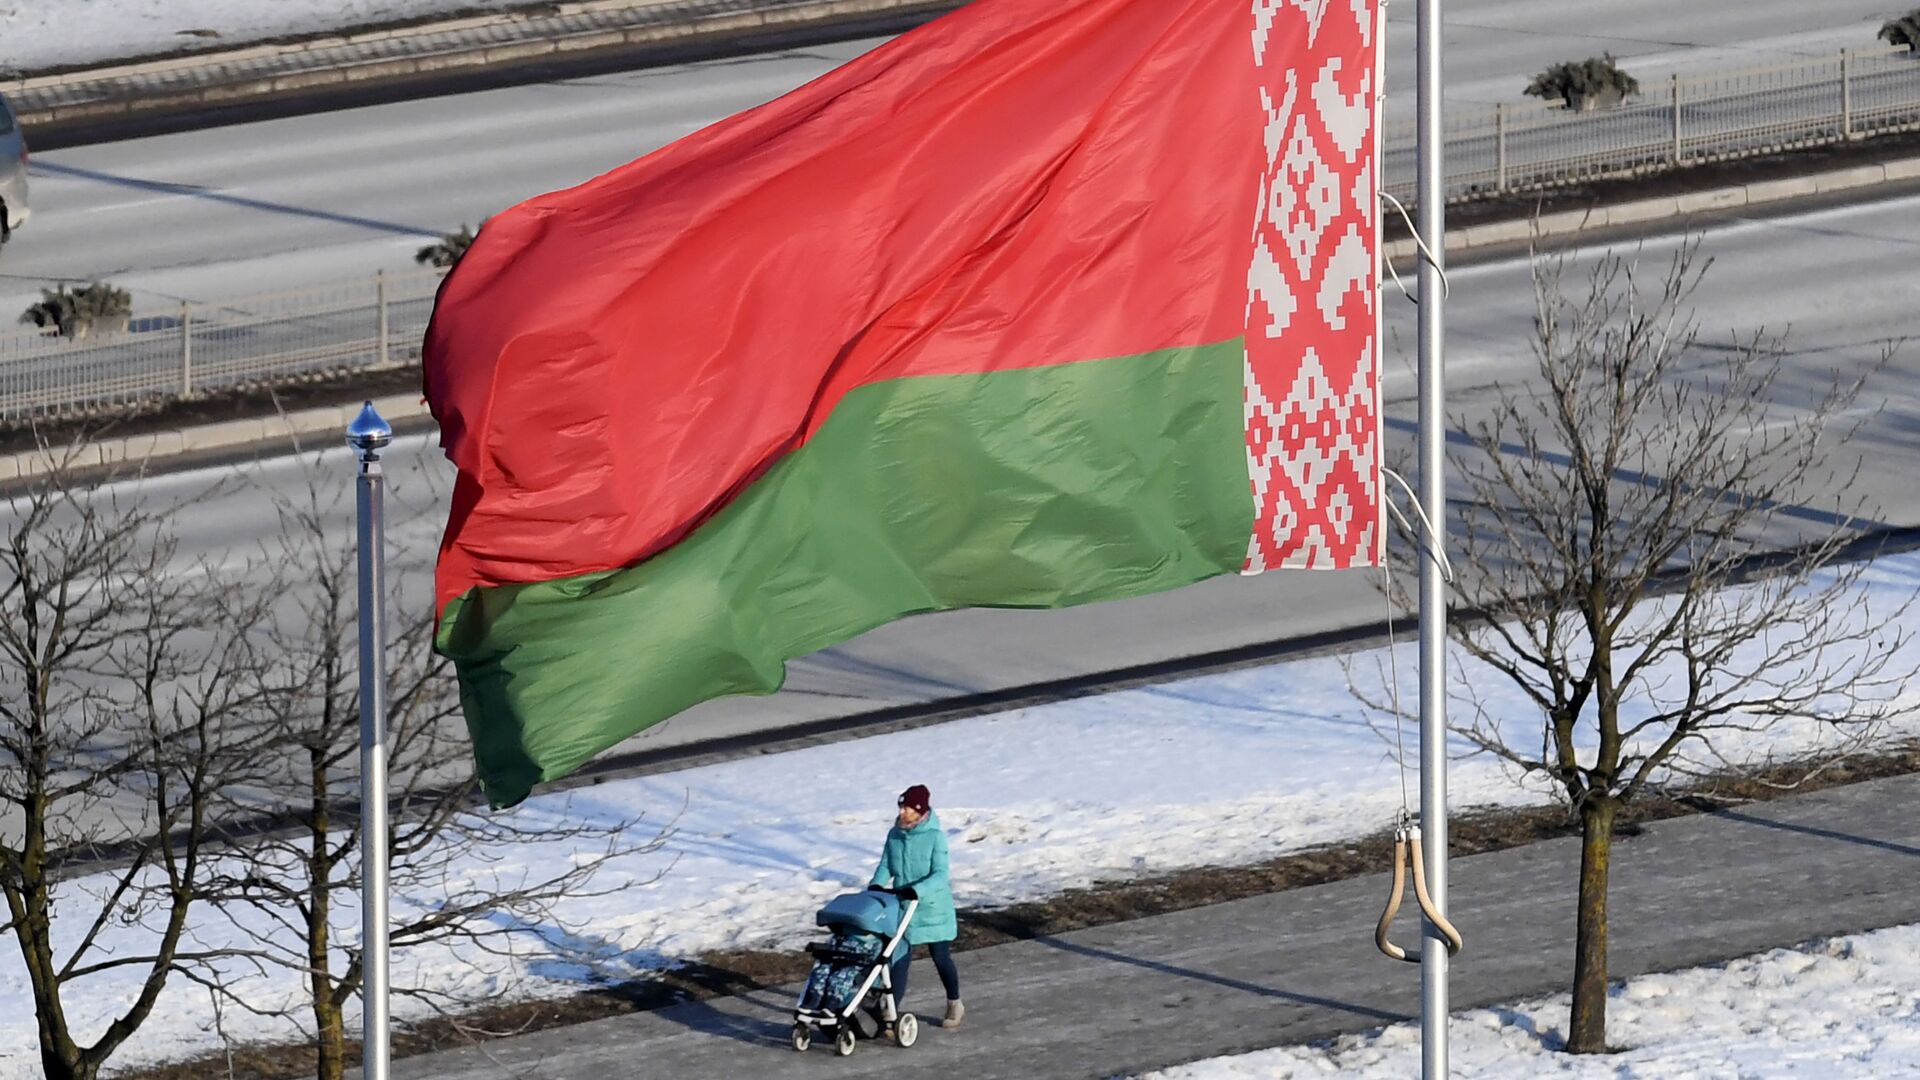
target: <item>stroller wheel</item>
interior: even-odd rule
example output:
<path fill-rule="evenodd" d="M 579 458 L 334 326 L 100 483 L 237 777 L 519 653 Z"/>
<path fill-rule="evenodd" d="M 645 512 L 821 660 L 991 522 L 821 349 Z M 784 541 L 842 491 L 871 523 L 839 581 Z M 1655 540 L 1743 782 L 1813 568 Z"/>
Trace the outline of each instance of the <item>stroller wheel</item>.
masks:
<path fill-rule="evenodd" d="M 918 1026 L 916 1017 L 910 1013 L 900 1015 L 895 1026 L 895 1039 L 899 1047 L 906 1048 L 913 1046 L 917 1040 Z"/>
<path fill-rule="evenodd" d="M 835 1049 L 837 1054 L 842 1057 L 849 1056 L 854 1052 L 856 1045 L 856 1036 L 851 1026 L 842 1026 L 837 1033 L 835 1039 Z"/>
<path fill-rule="evenodd" d="M 793 1027 L 790 1034 L 790 1042 L 795 1051 L 804 1052 L 810 1048 L 812 1030 L 806 1023 L 796 1023 Z"/>

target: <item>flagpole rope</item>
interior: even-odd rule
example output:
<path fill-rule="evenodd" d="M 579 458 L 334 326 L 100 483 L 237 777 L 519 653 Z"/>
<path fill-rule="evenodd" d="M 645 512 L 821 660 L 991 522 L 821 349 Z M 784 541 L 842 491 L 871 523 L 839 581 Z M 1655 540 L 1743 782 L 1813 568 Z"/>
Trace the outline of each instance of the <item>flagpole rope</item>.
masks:
<path fill-rule="evenodd" d="M 1394 630 L 1393 592 L 1390 561 L 1382 560 L 1381 568 L 1383 572 L 1390 676 L 1390 706 L 1392 711 L 1396 745 L 1396 761 L 1398 765 L 1402 798 L 1402 807 L 1396 826 L 1403 827 L 1412 821 L 1410 793 L 1404 743 L 1405 717 L 1401 706 L 1397 662 L 1397 646 Z"/>
<path fill-rule="evenodd" d="M 1393 714 L 1396 748 L 1396 760 L 1399 768 L 1402 792 L 1402 809 L 1398 823 L 1403 827 L 1411 824 L 1412 816 L 1404 743 L 1405 717 L 1401 702 L 1397 663 L 1397 645 L 1394 625 L 1392 570 L 1390 560 L 1383 559 L 1381 565 L 1384 581 L 1385 624 L 1389 648 L 1390 708 Z M 1433 561 L 1448 585 L 1455 583 L 1455 573 L 1450 561 L 1437 539 L 1437 532 L 1410 485 L 1400 474 L 1383 466 L 1381 474 L 1406 492 L 1422 528 L 1417 531 L 1390 497 L 1383 499 L 1386 508 L 1405 531 L 1415 537 L 1425 555 Z"/>
<path fill-rule="evenodd" d="M 1392 885 L 1387 904 L 1375 930 L 1376 947 L 1393 960 L 1421 963 L 1423 956 L 1409 953 L 1389 939 L 1392 924 L 1404 897 L 1407 864 L 1410 857 L 1416 898 L 1423 915 L 1442 940 L 1449 956 L 1458 954 L 1465 944 L 1460 933 L 1438 908 L 1427 887 L 1421 831 L 1412 814 L 1404 739 L 1405 719 L 1400 698 L 1394 619 L 1392 569 L 1382 536 L 1382 569 L 1396 755 L 1401 781 L 1402 807 L 1396 824 Z M 1410 484 L 1382 463 L 1381 472 L 1406 492 L 1422 527 L 1417 531 L 1383 488 L 1382 503 L 1438 569 L 1446 586 L 1455 584 L 1455 573 L 1436 529 Z M 1380 187 L 1377 194 L 1400 215 L 1422 258 L 1439 279 L 1442 301 L 1450 298 L 1451 286 L 1447 271 L 1400 200 Z M 1437 26 L 1427 23 L 1428 4 L 1423 1 L 1420 26 L 1423 123 L 1433 87 L 1426 86 L 1428 49 L 1437 57 Z M 1423 1015 L 1445 1017 L 1445 974 L 1435 981 L 1433 971 L 1423 971 Z M 1445 1075 L 1445 1027 L 1439 1029 L 1439 1057 L 1434 1057 L 1431 1026 L 1423 1034 L 1423 1067 L 1426 1075 Z M 1383 0 L 1377 11 L 1376 68 L 1384 75 L 1386 4 Z M 1382 77 L 1375 107 L 1375 183 L 1379 176 L 1379 116 L 1384 111 L 1385 89 Z M 1420 302 L 1404 283 L 1390 258 L 1380 259 L 1402 295 L 1417 306 Z M 1382 295 L 1375 310 L 1377 328 L 1385 303 Z M 1445 846 L 1443 789 L 1440 837 Z M 1376 244 L 1381 230 L 1379 216 L 1375 216 Z M 1423 143 L 1423 171 L 1428 164 Z"/>
<path fill-rule="evenodd" d="M 1397 649 L 1393 627 L 1392 582 L 1390 561 L 1383 559 L 1381 564 L 1385 580 L 1387 633 L 1389 645 L 1390 691 L 1402 792 L 1402 808 L 1399 824 L 1404 830 L 1412 820 L 1404 744 L 1404 714 L 1400 703 L 1397 667 Z M 1382 474 L 1405 491 L 1422 527 L 1418 531 L 1389 496 L 1382 499 L 1386 508 L 1403 529 L 1416 537 L 1425 555 L 1434 561 L 1449 586 L 1455 582 L 1454 570 L 1444 550 L 1437 540 L 1437 531 L 1409 483 L 1395 471 L 1382 466 Z M 1443 298 L 1450 297 L 1450 282 L 1444 268 L 1420 235 L 1403 203 L 1386 190 L 1380 190 L 1378 195 L 1399 213 L 1413 237 L 1421 255 L 1439 273 Z M 1382 262 L 1405 297 L 1416 306 L 1419 302 L 1408 289 L 1390 260 L 1383 257 Z"/>
<path fill-rule="evenodd" d="M 1455 582 L 1455 572 L 1443 548 L 1438 542 L 1438 531 L 1426 513 L 1410 484 L 1399 474 L 1393 470 L 1383 468 L 1383 474 L 1406 492 L 1413 508 L 1422 525 L 1420 533 L 1424 553 L 1435 562 L 1447 584 L 1452 586 Z M 1410 533 L 1414 532 L 1412 526 L 1394 504 L 1388 499 L 1388 508 L 1404 528 Z"/>
<path fill-rule="evenodd" d="M 1409 861 L 1411 865 L 1416 900 L 1423 914 L 1441 936 L 1449 955 L 1456 955 L 1465 947 L 1462 935 L 1435 905 L 1426 886 L 1421 833 L 1412 813 L 1404 740 L 1405 717 L 1400 698 L 1393 605 L 1393 580 L 1390 560 L 1383 559 L 1380 567 L 1383 575 L 1389 662 L 1390 698 L 1403 803 L 1394 828 L 1393 874 L 1388 900 L 1375 931 L 1376 948 L 1391 959 L 1415 963 L 1421 962 L 1419 953 L 1410 953 L 1390 940 L 1391 926 L 1404 898 Z M 1382 474 L 1406 492 L 1422 527 L 1417 531 L 1389 496 L 1383 502 L 1405 531 L 1413 536 L 1427 558 L 1432 559 L 1448 586 L 1456 581 L 1453 568 L 1438 540 L 1437 533 L 1408 482 L 1395 471 L 1382 467 Z"/>
<path fill-rule="evenodd" d="M 1434 267 L 1441 281 L 1443 300 L 1450 299 L 1450 282 L 1447 272 L 1420 234 L 1405 206 L 1395 196 L 1382 189 L 1379 193 L 1381 198 L 1392 205 L 1406 224 L 1423 260 Z M 1418 306 L 1419 301 L 1406 286 L 1389 258 L 1381 258 L 1396 285 L 1408 300 Z"/>

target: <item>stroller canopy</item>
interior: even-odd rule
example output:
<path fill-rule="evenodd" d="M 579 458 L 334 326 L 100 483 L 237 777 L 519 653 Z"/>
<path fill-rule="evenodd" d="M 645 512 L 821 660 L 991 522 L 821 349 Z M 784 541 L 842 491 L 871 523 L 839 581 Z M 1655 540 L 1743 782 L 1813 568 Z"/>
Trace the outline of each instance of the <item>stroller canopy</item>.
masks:
<path fill-rule="evenodd" d="M 842 894 L 817 911 L 816 921 L 818 925 L 834 929 L 850 929 L 885 937 L 893 935 L 899 927 L 901 908 L 899 899 L 890 893 L 874 891 Z"/>

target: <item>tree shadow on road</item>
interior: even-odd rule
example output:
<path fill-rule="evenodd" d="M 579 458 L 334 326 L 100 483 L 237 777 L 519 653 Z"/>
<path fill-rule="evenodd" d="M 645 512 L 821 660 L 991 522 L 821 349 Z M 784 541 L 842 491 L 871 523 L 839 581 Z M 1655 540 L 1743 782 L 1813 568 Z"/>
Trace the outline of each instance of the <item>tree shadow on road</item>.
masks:
<path fill-rule="evenodd" d="M 35 173 L 99 182 L 149 192 L 199 199 L 267 213 L 312 219 L 389 234 L 428 239 L 438 238 L 439 233 L 434 229 L 391 222 L 315 208 L 304 207 L 241 196 L 195 184 L 152 180 L 51 162 L 42 159 L 33 161 L 32 168 Z"/>
<path fill-rule="evenodd" d="M 1841 841 L 1891 852 L 1897 854 L 1920 857 L 1920 847 L 1842 832 L 1834 830 L 1773 820 L 1733 810 L 1716 810 L 1711 813 L 1714 817 L 1817 838 Z"/>
<path fill-rule="evenodd" d="M 792 1022 L 793 1001 L 778 989 L 763 988 L 742 992 L 724 993 L 709 1000 L 695 1001 L 656 1010 L 655 1016 L 684 1026 L 693 1031 L 756 1046 L 785 1045 Z M 747 1007 L 753 1010 L 754 1015 L 744 1015 Z M 730 1005 L 731 1012 L 715 1006 Z"/>

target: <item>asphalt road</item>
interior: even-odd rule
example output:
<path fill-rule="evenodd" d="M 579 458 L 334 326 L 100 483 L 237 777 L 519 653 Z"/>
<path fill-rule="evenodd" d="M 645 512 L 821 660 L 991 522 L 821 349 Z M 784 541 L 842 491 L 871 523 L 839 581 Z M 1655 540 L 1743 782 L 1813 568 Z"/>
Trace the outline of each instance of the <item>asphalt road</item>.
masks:
<path fill-rule="evenodd" d="M 869 1042 L 844 1060 L 822 1045 L 797 1055 L 784 1042 L 795 992 L 790 987 L 592 1023 L 396 1062 L 395 1080 L 579 1080 L 748 1076 L 757 1078 L 966 1077 L 975 1080 L 1091 1080 L 1366 1029 L 1412 1017 L 1420 1007 L 1418 970 L 1383 959 L 1372 947 L 1372 927 L 1388 888 L 1385 875 L 1373 876 L 960 954 L 967 1027 L 950 1034 L 930 1024 L 911 1050 Z M 1920 818 L 1910 811 L 1920 793 L 1920 777 L 1901 777 L 1657 824 L 1616 844 L 1611 899 L 1611 974 L 1616 978 L 1714 963 L 1810 939 L 1920 921 Z M 1451 911 L 1468 944 L 1453 966 L 1452 992 L 1456 1010 L 1561 992 L 1570 984 L 1578 840 L 1568 838 L 1453 861 Z M 923 973 L 907 1008 L 938 1016 L 938 981 Z"/>
<path fill-rule="evenodd" d="M 703 704 L 625 745 L 630 750 L 769 731 L 827 717 L 1001 690 L 1319 633 L 1379 625 L 1386 613 L 1369 574 L 1293 572 L 1217 580 L 1159 596 L 1056 611 L 962 611 L 911 618 L 794 663 L 787 689 L 772 698 L 734 698 Z M 1708 228 L 1702 252 L 1716 260 L 1696 297 L 1705 341 L 1716 344 L 1764 330 L 1787 333 L 1793 362 L 1769 416 L 1784 416 L 1814 400 L 1831 373 L 1872 366 L 1885 346 L 1920 332 L 1911 268 L 1920 244 L 1920 196 L 1766 218 L 1729 217 Z M 310 474 L 326 493 L 343 536 L 351 529 L 350 466 L 343 448 L 329 452 L 318 467 L 295 457 L 271 458 L 247 469 L 211 468 L 149 480 L 126 498 L 196 501 L 196 510 L 182 521 L 182 559 L 200 559 L 233 549 L 236 562 L 258 544 L 271 544 L 279 526 L 268 493 L 298 490 Z M 1534 312 L 1526 262 L 1511 256 L 1455 267 L 1448 314 L 1450 411 L 1464 423 L 1485 412 L 1503 386 L 1524 387 L 1534 379 L 1528 336 Z M 1920 505 L 1911 498 L 1911 463 L 1920 451 L 1920 341 L 1870 381 L 1857 413 L 1865 425 L 1851 446 L 1864 463 L 1850 490 L 1876 502 L 1875 523 L 1898 527 L 1920 525 Z M 402 439 L 391 453 L 393 576 L 403 589 L 400 609 L 422 605 L 452 473 L 429 438 Z M 1389 290 L 1385 390 L 1389 458 L 1410 452 L 1414 435 L 1413 305 Z M 1662 265 L 1684 238 L 1668 234 L 1631 242 L 1649 267 Z M 1781 522 L 1788 528 L 1820 529 L 1830 522 L 1833 503 L 1797 508 Z"/>
<path fill-rule="evenodd" d="M 169 297 L 272 287 L 405 262 L 429 233 L 479 217 L 515 198 L 593 172 L 774 94 L 871 44 L 865 43 L 391 105 L 78 149 L 35 158 L 44 172 L 36 220 L 0 262 L 0 290 L 36 288 L 43 275 L 88 276 L 108 269 L 117 281 Z M 968 611 L 911 619 L 795 663 L 787 690 L 772 698 L 707 703 L 627 744 L 629 751 L 768 732 L 826 718 L 1027 686 L 1324 632 L 1378 625 L 1386 612 L 1367 575 L 1292 574 L 1212 582 L 1163 596 L 1060 612 Z M 1697 298 L 1710 341 L 1766 330 L 1789 331 L 1796 366 L 1774 404 L 1783 415 L 1806 405 L 1830 370 L 1859 370 L 1891 342 L 1920 332 L 1910 270 L 1920 239 L 1920 198 L 1903 195 L 1810 212 L 1712 219 L 1704 243 L 1718 263 Z M 1524 386 L 1532 376 L 1528 337 L 1533 313 L 1525 263 L 1511 256 L 1455 266 L 1448 315 L 1452 410 L 1466 422 L 1483 413 L 1499 386 Z M 293 460 L 279 457 L 240 477 L 224 466 L 155 480 L 127 498 L 197 500 L 183 525 L 182 558 L 198 560 L 273 542 L 278 526 L 268 494 L 298 488 L 303 473 Z M 1872 382 L 1862 408 L 1864 469 L 1855 489 L 1878 502 L 1882 524 L 1920 525 L 1905 471 L 1920 441 L 1920 362 L 1910 352 Z M 438 455 L 419 439 L 396 448 L 392 472 L 401 488 L 392 517 L 401 605 L 422 603 L 450 476 Z M 1390 454 L 1411 447 L 1413 306 L 1389 291 L 1385 390 Z M 351 528 L 346 455 L 337 451 L 315 474 L 332 499 L 341 533 Z M 1766 4 L 1740 27 L 1784 35 L 1806 20 L 1783 4 Z M 1650 263 L 1667 258 L 1678 240 L 1658 235 L 1639 242 Z M 1799 520 L 1818 527 L 1831 507 L 1813 506 Z M 1581 14 L 1561 28 L 1579 34 Z"/>
<path fill-rule="evenodd" d="M 1293 572 L 1213 581 L 1158 596 L 1057 611 L 964 610 L 907 619 L 791 664 L 787 689 L 770 698 L 732 698 L 705 703 L 624 743 L 615 753 L 627 756 L 700 753 L 722 739 L 760 743 L 852 715 L 910 710 L 1145 665 L 1177 666 L 1183 659 L 1326 634 L 1363 633 L 1379 627 L 1388 614 L 1370 574 Z M 1703 254 L 1715 261 L 1695 298 L 1704 339 L 1711 347 L 1762 332 L 1785 333 L 1792 361 L 1761 422 L 1788 417 L 1821 395 L 1833 373 L 1857 373 L 1877 363 L 1883 349 L 1920 334 L 1912 271 L 1920 239 L 1920 196 L 1909 195 L 1771 216 L 1726 215 L 1697 222 Z M 242 467 L 220 466 L 163 476 L 113 492 L 117 498 L 192 506 L 179 520 L 181 567 L 212 559 L 234 574 L 260 549 L 277 544 L 276 497 L 296 497 L 311 482 L 343 541 L 352 534 L 351 465 L 343 446 L 317 455 L 270 457 Z M 1535 379 L 1528 337 L 1534 313 L 1526 259 L 1494 255 L 1455 265 L 1448 311 L 1448 378 L 1455 431 L 1485 414 L 1504 387 L 1524 391 Z M 1911 467 L 1920 449 L 1920 341 L 1870 378 L 1855 415 L 1863 428 L 1835 457 L 1843 472 L 1855 457 L 1861 469 L 1848 486 L 1783 514 L 1775 540 L 1785 543 L 1829 526 L 1840 500 L 1862 495 L 1875 506 L 1867 527 L 1920 527 L 1920 504 L 1911 499 Z M 399 439 L 390 454 L 389 536 L 394 622 L 425 612 L 451 471 L 428 436 Z M 1389 290 L 1384 389 L 1389 459 L 1408 455 L 1414 436 L 1413 305 Z M 1651 270 L 1662 266 L 1686 236 L 1672 233 L 1614 240 Z M 1594 251 L 1573 252 L 1576 267 Z"/>
<path fill-rule="evenodd" d="M 734 112 L 768 100 L 879 43 L 872 38 L 681 65 L 612 73 L 529 72 L 527 84 L 36 153 L 33 168 L 35 218 L 0 255 L 0 312 L 22 309 L 51 281 L 110 279 L 133 290 L 143 306 L 217 300 L 410 266 L 414 250 L 437 234 L 480 220 L 529 196 L 582 181 Z M 1573 6 L 1557 0 L 1449 0 L 1447 92 L 1457 102 L 1519 101 L 1527 78 L 1546 63 L 1611 50 L 1645 81 L 1682 68 L 1738 66 L 1788 55 L 1870 46 L 1886 0 L 1754 0 L 1730 16 L 1728 5 L 1687 5 L 1654 0 L 1598 0 Z M 1402 0 L 1389 10 L 1389 111 L 1411 108 L 1413 3 Z M 406 92 L 428 96 L 432 86 L 414 86 Z"/>

